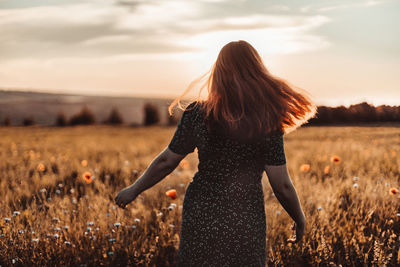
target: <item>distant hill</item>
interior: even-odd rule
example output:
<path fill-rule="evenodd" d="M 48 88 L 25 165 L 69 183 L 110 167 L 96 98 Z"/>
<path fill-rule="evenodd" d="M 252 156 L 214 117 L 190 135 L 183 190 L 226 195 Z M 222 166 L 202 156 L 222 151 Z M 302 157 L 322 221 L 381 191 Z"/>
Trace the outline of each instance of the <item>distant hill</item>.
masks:
<path fill-rule="evenodd" d="M 92 96 L 83 95 L 61 94 L 0 90 L 0 125 L 6 117 L 10 117 L 12 125 L 22 125 L 23 119 L 32 115 L 37 125 L 54 125 L 58 112 L 62 112 L 69 118 L 80 111 L 85 105 L 95 114 L 97 122 L 102 122 L 109 114 L 112 108 L 116 107 L 122 115 L 125 124 L 130 125 L 134 124 L 141 125 L 144 119 L 143 108 L 144 104 L 148 102 L 155 104 L 159 108 L 160 122 L 159 124 L 164 125 L 168 123 L 168 118 L 167 107 L 174 99 L 156 98 L 126 97 Z"/>

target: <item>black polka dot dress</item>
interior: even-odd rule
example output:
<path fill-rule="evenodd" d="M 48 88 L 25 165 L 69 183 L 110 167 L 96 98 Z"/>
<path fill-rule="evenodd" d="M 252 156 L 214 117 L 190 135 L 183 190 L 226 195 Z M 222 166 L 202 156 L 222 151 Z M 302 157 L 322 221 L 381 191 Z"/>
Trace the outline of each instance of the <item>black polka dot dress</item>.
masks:
<path fill-rule="evenodd" d="M 204 115 L 200 109 L 201 107 L 192 102 L 185 110 L 179 122 L 175 133 L 168 147 L 171 151 L 183 155 L 193 152 L 197 146 L 199 160 L 198 169 L 187 188 L 183 203 L 180 240 L 177 262 L 177 266 L 266 266 L 266 221 L 263 190 L 261 180 L 265 165 L 281 165 L 286 163 L 282 133 L 273 133 L 252 142 L 245 142 L 215 134 L 210 134 L 203 120 Z"/>

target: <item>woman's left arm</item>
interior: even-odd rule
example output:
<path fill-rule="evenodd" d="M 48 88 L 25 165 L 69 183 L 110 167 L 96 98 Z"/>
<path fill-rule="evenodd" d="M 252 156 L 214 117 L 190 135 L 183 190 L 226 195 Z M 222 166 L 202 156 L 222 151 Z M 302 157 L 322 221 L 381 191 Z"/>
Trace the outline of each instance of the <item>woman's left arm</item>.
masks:
<path fill-rule="evenodd" d="M 153 160 L 145 171 L 136 182 L 120 191 L 115 199 L 117 205 L 123 208 L 128 204 L 133 201 L 136 197 L 144 191 L 158 183 L 173 171 L 177 167 L 179 163 L 186 155 L 176 154 L 178 153 L 173 152 L 167 147 Z"/>

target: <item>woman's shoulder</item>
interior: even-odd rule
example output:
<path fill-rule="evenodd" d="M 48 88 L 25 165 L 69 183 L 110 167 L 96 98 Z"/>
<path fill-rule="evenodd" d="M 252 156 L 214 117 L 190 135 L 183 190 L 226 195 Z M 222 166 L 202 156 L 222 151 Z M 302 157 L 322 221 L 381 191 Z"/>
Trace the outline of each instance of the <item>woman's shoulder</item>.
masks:
<path fill-rule="evenodd" d="M 201 110 L 202 102 L 200 101 L 194 101 L 192 102 L 186 107 L 184 112 L 189 113 L 193 115 L 196 114 L 200 114 L 202 109 Z"/>
<path fill-rule="evenodd" d="M 190 110 L 197 109 L 201 106 L 202 102 L 200 101 L 192 101 L 186 108 L 185 110 Z"/>

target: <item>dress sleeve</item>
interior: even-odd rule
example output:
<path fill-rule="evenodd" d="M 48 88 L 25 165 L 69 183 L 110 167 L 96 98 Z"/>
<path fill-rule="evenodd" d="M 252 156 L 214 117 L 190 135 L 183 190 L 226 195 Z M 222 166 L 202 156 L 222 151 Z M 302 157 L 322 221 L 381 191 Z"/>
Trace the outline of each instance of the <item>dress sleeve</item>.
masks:
<path fill-rule="evenodd" d="M 267 140 L 266 144 L 264 148 L 263 159 L 265 165 L 281 165 L 286 164 L 286 160 L 284 148 L 283 137 L 283 133 L 278 133 L 280 134 L 275 134 L 268 137 Z"/>
<path fill-rule="evenodd" d="M 170 150 L 178 154 L 185 155 L 193 152 L 196 146 L 194 135 L 194 117 L 193 115 L 194 109 L 192 109 L 194 103 L 192 103 L 187 107 L 191 110 L 186 109 L 182 115 L 181 119 L 178 123 L 176 130 L 172 139 L 168 146 Z"/>

